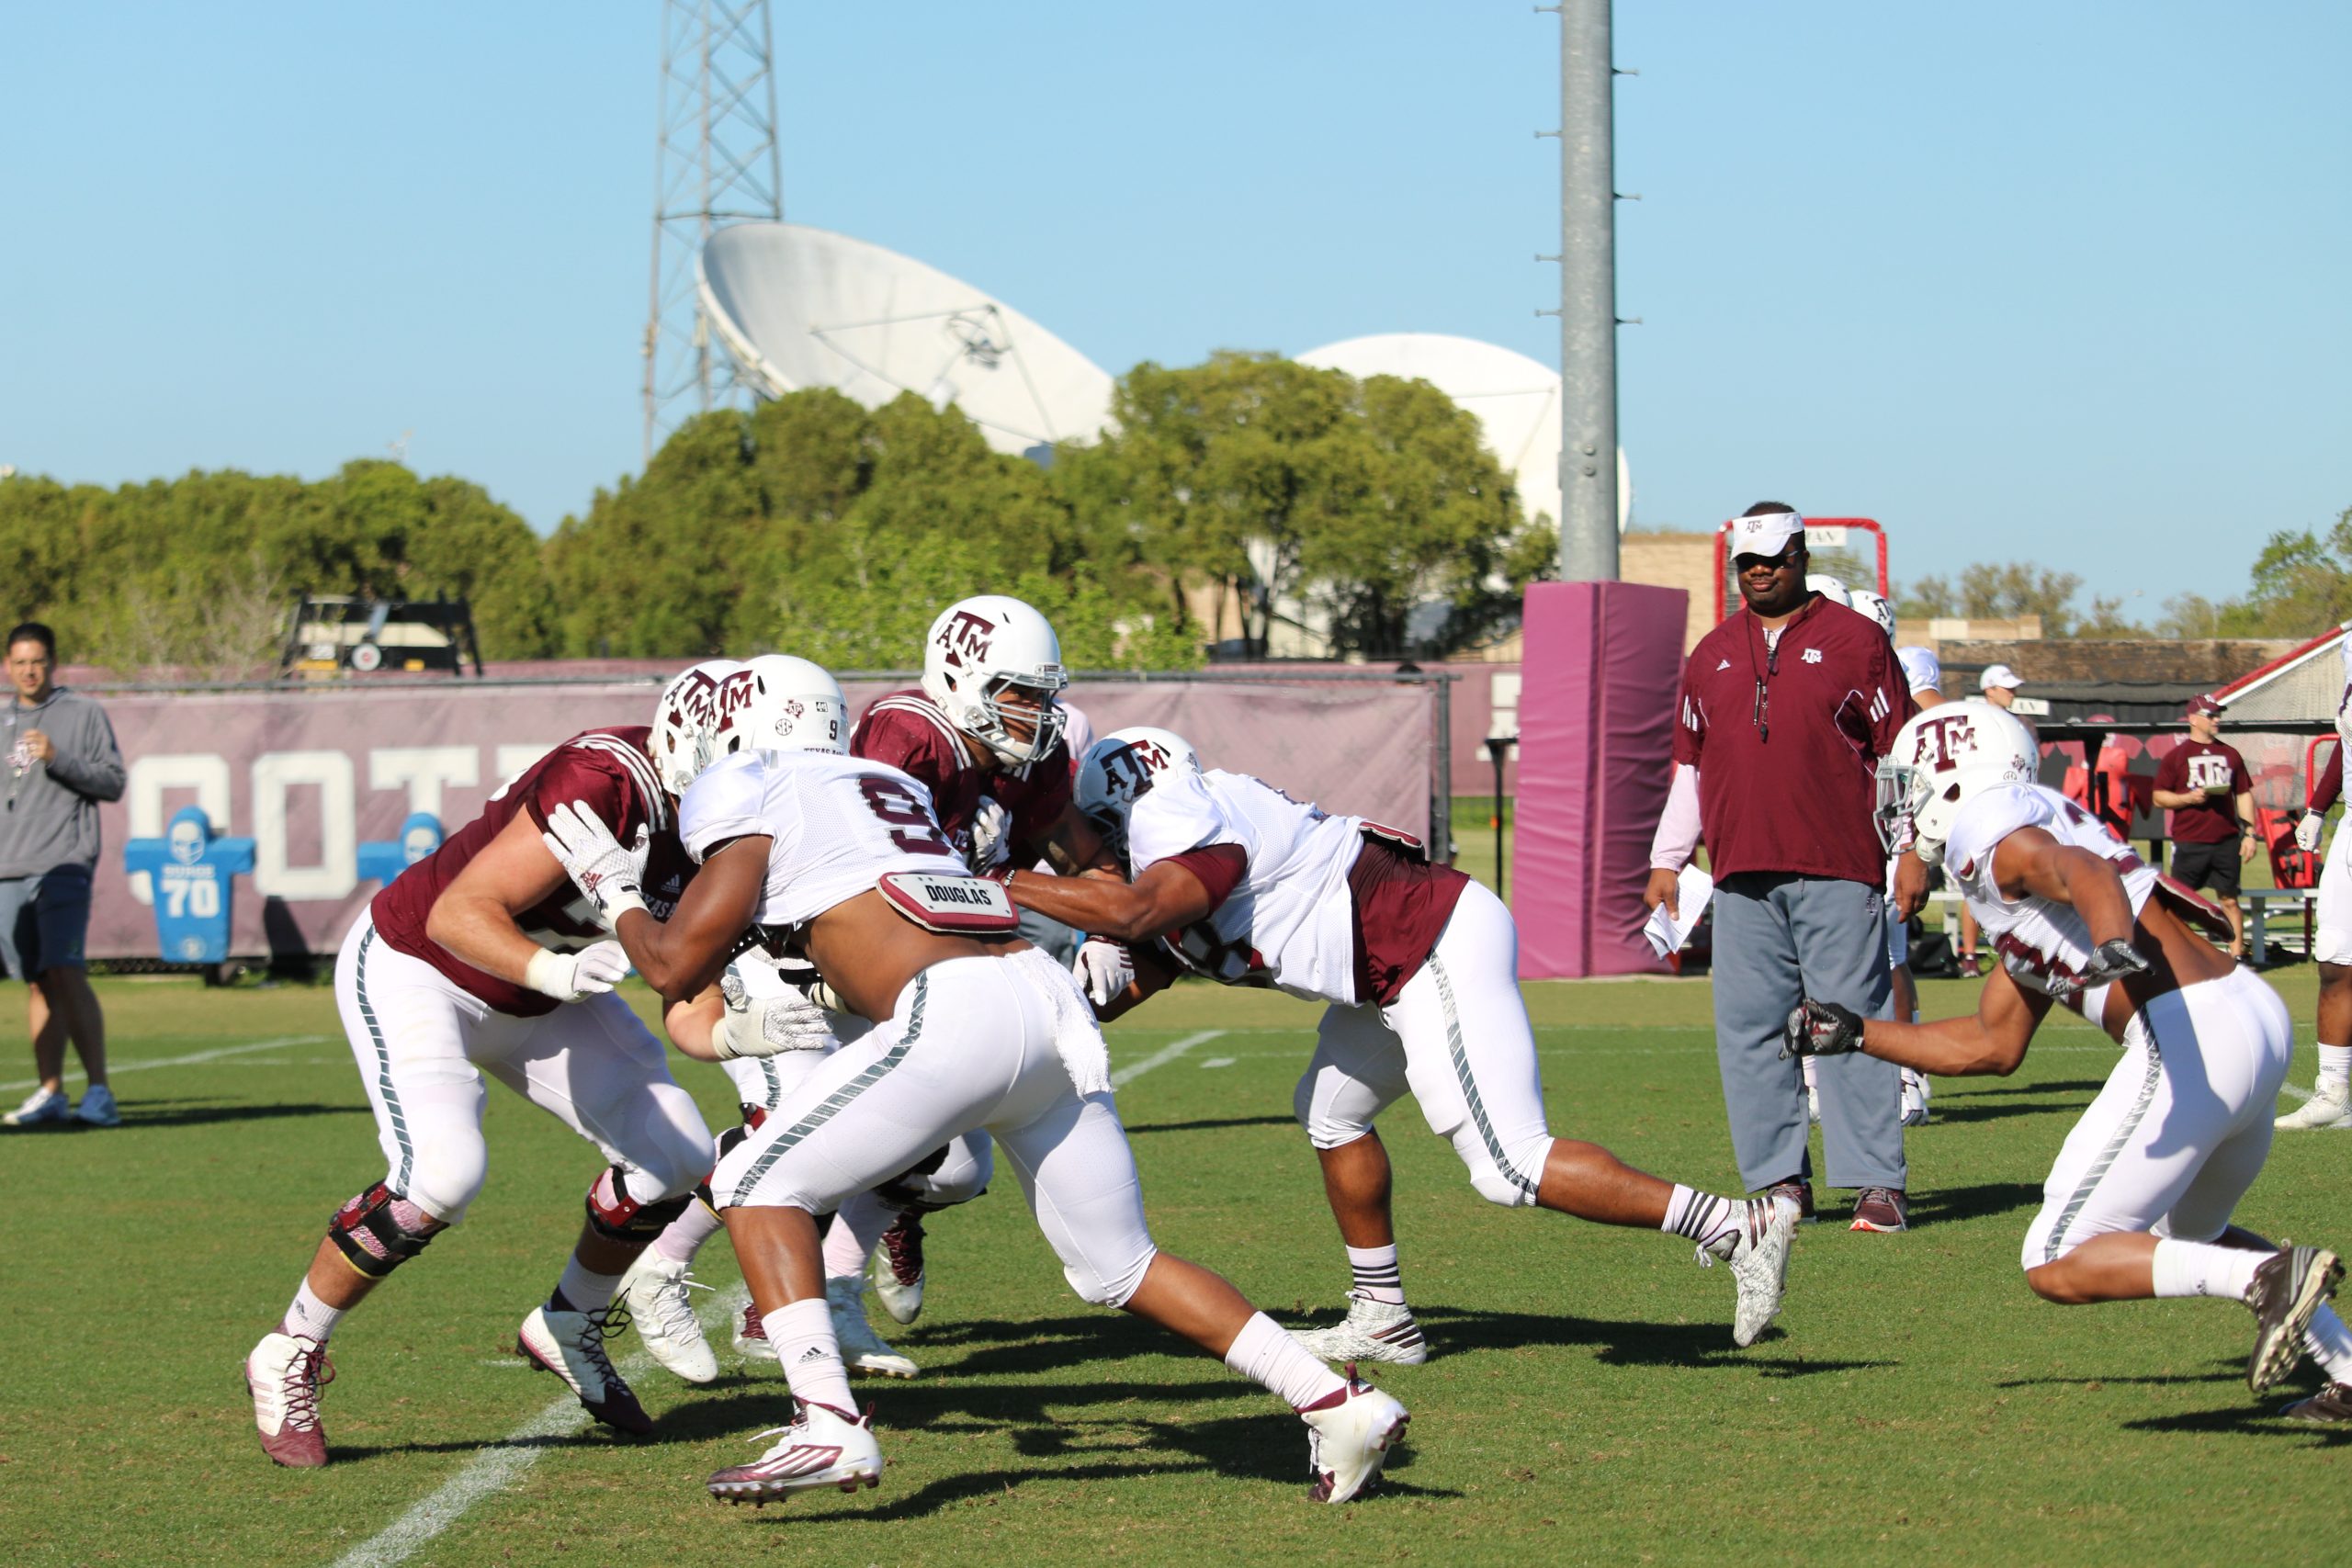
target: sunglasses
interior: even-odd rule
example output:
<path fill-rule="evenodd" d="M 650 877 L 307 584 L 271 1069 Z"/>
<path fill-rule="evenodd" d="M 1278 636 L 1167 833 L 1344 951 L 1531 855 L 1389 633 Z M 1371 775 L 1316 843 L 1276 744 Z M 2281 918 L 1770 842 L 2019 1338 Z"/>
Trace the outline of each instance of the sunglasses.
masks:
<path fill-rule="evenodd" d="M 1792 569 L 1804 558 L 1805 552 L 1801 546 L 1792 544 L 1778 555 L 1767 557 L 1751 554 L 1740 554 L 1732 558 L 1735 570 L 1743 573 L 1761 568 L 1776 571 Z"/>

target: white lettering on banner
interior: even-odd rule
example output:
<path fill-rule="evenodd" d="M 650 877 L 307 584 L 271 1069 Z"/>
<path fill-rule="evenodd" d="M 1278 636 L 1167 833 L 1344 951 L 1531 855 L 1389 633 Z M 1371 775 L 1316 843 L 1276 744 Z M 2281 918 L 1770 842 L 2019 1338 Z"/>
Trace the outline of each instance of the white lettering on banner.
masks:
<path fill-rule="evenodd" d="M 252 765 L 254 837 L 257 840 L 253 882 L 257 892 L 293 900 L 338 898 L 349 894 L 356 885 L 356 851 L 355 772 L 351 756 L 338 750 L 264 753 Z M 303 785 L 319 788 L 320 863 L 300 868 L 288 864 L 288 791 Z"/>
<path fill-rule="evenodd" d="M 444 786 L 474 787 L 480 781 L 480 748 L 468 745 L 374 749 L 368 752 L 369 783 L 372 790 L 407 788 L 407 811 L 444 818 Z"/>
<path fill-rule="evenodd" d="M 131 838 L 163 837 L 167 824 L 163 804 L 167 792 L 191 789 L 218 833 L 229 831 L 232 799 L 231 769 L 227 760 L 216 754 L 150 754 L 134 759 L 128 769 L 125 795 Z M 141 905 L 153 904 L 150 874 L 142 872 L 128 877 L 132 897 Z"/>

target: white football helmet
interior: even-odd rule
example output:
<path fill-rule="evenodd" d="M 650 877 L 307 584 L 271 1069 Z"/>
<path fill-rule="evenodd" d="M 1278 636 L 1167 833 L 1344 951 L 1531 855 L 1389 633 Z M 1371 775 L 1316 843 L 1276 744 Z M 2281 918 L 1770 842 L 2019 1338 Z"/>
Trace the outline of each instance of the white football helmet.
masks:
<path fill-rule="evenodd" d="M 1809 573 L 1805 581 L 1806 588 L 1840 605 L 1850 607 L 1849 591 L 1841 581 L 1823 573 Z"/>
<path fill-rule="evenodd" d="M 1020 766 L 1049 750 L 1060 735 L 1064 720 L 1057 696 L 1069 684 L 1057 635 L 1043 615 L 1023 602 L 1004 595 L 980 595 L 953 604 L 933 621 L 925 644 L 922 687 L 958 729 L 973 736 L 1009 766 Z M 999 701 L 1009 688 L 1020 688 L 1036 705 L 1008 708 Z M 1034 733 L 1024 740 L 1014 739 L 1010 725 L 1034 722 Z"/>
<path fill-rule="evenodd" d="M 1854 589 L 1849 592 L 1849 607 L 1876 623 L 1892 642 L 1896 634 L 1896 617 L 1893 604 L 1872 590 Z"/>
<path fill-rule="evenodd" d="M 1202 771 L 1196 751 L 1179 736 L 1164 728 L 1138 725 L 1113 731 L 1090 747 L 1080 769 L 1074 789 L 1075 806 L 1123 855 L 1126 819 L 1136 799 L 1163 777 L 1196 774 Z"/>
<path fill-rule="evenodd" d="M 716 737 L 715 756 L 741 750 L 802 750 L 847 755 L 851 726 L 844 696 L 836 680 L 824 669 L 807 660 L 779 653 L 755 657 L 743 666 L 752 679 L 749 704 L 729 715 Z"/>
<path fill-rule="evenodd" d="M 1934 848 L 1939 854 L 1962 807 L 1983 790 L 2003 784 L 2033 783 L 2038 773 L 2039 749 L 2030 729 L 2007 711 L 1980 698 L 1944 703 L 1912 718 L 1898 734 L 1891 751 L 1878 763 L 1875 818 L 1882 843 L 1891 852 L 1908 836 Z"/>
<path fill-rule="evenodd" d="M 682 795 L 696 775 L 720 754 L 716 737 L 732 714 L 749 703 L 752 679 L 747 667 L 733 660 L 711 660 L 695 665 L 673 680 L 661 694 L 648 742 L 661 785 L 673 795 Z"/>

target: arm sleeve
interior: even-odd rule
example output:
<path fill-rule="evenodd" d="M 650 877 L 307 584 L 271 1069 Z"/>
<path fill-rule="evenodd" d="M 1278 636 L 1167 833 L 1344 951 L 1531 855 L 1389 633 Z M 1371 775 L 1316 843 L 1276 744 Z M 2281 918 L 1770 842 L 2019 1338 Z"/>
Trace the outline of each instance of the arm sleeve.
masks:
<path fill-rule="evenodd" d="M 853 733 L 850 754 L 862 760 L 880 761 L 910 774 L 935 796 L 962 764 L 962 757 L 953 750 L 953 744 L 930 719 L 919 714 L 877 706 L 870 707 Z"/>
<path fill-rule="evenodd" d="M 1023 791 L 1013 806 L 1013 864 L 1035 865 L 1044 857 L 1046 842 L 1073 799 L 1074 776 L 1066 753 L 1057 747 L 1030 765 Z"/>
<path fill-rule="evenodd" d="M 48 766 L 51 776 L 82 795 L 99 801 L 111 802 L 121 798 L 127 773 L 110 723 L 96 703 L 84 704 L 69 745 L 60 746 Z"/>
<path fill-rule="evenodd" d="M 1226 901 L 1247 870 L 1247 860 L 1238 845 L 1222 843 L 1199 846 L 1167 858 L 1167 863 L 1182 866 L 1200 882 L 1209 897 L 1212 913 Z"/>
<path fill-rule="evenodd" d="M 1872 638 L 1871 677 L 1875 683 L 1871 709 L 1873 716 L 1871 741 L 1873 758 L 1883 758 L 1890 753 L 1902 728 L 1919 710 L 1891 645 L 1882 637 Z"/>
<path fill-rule="evenodd" d="M 2309 808 L 2314 813 L 2324 813 L 2335 805 L 2342 794 L 2344 746 L 2340 743 L 2331 750 L 2329 758 L 2318 777 L 2312 783 L 2309 792 Z"/>
<path fill-rule="evenodd" d="M 1677 719 L 1671 757 L 1676 763 L 1695 770 L 1701 763 L 1706 728 L 1704 710 L 1691 688 L 1690 674 L 1696 664 L 1687 660 L 1678 698 Z"/>
<path fill-rule="evenodd" d="M 679 809 L 679 836 L 691 860 L 699 866 L 712 849 L 734 839 L 749 836 L 775 837 L 777 830 L 763 810 L 766 790 L 761 752 L 735 753 L 707 769 L 689 785 Z"/>
<path fill-rule="evenodd" d="M 620 840 L 626 843 L 638 825 L 645 820 L 641 808 L 632 815 L 635 795 L 623 779 L 618 767 L 590 750 L 567 744 L 550 756 L 539 771 L 521 806 L 542 832 L 548 829 L 548 811 L 567 803 L 582 803 Z"/>
<path fill-rule="evenodd" d="M 2154 776 L 2154 789 L 2175 793 L 2182 791 L 2185 786 L 2185 749 L 2176 746 L 2159 758 Z"/>
<path fill-rule="evenodd" d="M 1702 829 L 1698 769 L 1690 764 L 1676 764 L 1667 805 L 1652 841 L 1650 866 L 1679 872 L 1690 861 L 1700 840 Z"/>
<path fill-rule="evenodd" d="M 1244 848 L 1204 784 L 1197 775 L 1177 780 L 1163 780 L 1139 798 L 1130 812 L 1127 830 L 1131 873 L 1139 877 L 1151 863 L 1213 844 L 1228 843 Z"/>

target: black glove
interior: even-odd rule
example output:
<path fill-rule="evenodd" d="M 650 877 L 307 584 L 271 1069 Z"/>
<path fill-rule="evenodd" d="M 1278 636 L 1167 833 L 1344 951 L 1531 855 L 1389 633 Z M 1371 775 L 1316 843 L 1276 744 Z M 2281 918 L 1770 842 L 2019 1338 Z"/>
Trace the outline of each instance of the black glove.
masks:
<path fill-rule="evenodd" d="M 1788 1017 L 1780 1058 L 1784 1060 L 1796 1056 L 1820 1056 L 1849 1054 L 1861 1049 L 1864 1021 L 1857 1012 L 1838 1004 L 1807 999 L 1804 1000 Z"/>
<path fill-rule="evenodd" d="M 2127 939 L 2117 939 L 2099 944 L 2089 963 L 2081 973 L 2081 982 L 2086 987 L 2102 985 L 2147 972 L 2150 965 Z"/>

